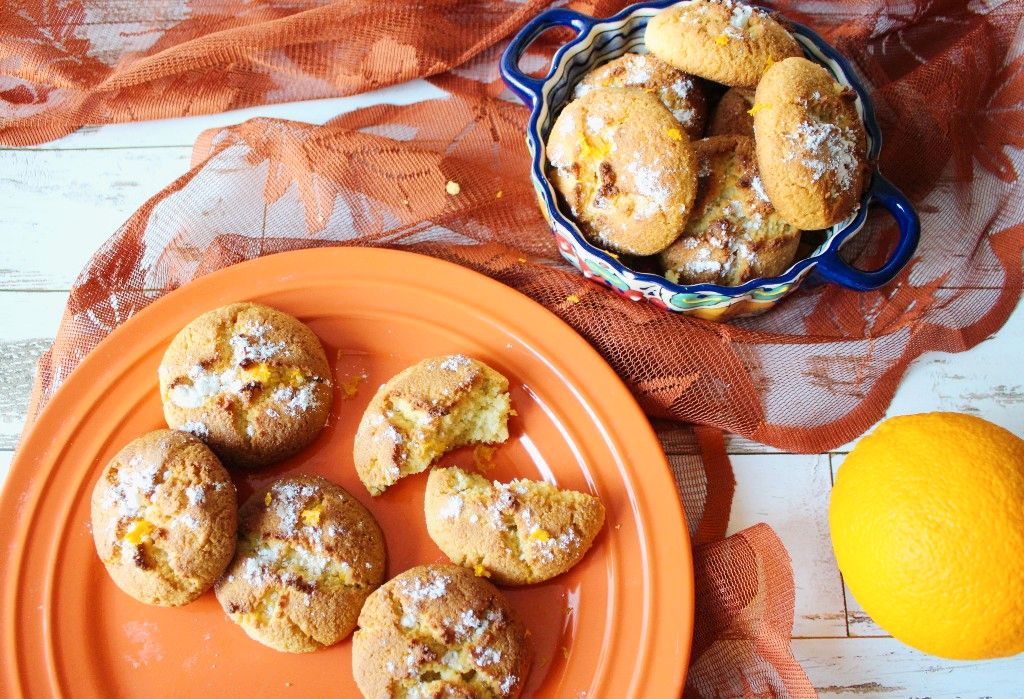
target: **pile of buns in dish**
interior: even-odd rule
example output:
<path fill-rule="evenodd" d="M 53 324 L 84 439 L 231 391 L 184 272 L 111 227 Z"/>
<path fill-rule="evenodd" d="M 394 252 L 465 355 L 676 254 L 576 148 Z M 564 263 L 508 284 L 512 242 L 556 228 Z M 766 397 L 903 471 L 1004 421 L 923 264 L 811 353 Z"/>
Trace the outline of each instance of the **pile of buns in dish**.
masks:
<path fill-rule="evenodd" d="M 353 633 L 353 673 L 364 696 L 520 696 L 532 659 L 527 631 L 497 586 L 540 583 L 577 565 L 604 524 L 604 507 L 597 497 L 522 478 L 503 484 L 457 467 L 435 468 L 427 479 L 423 510 L 429 535 L 451 562 L 413 567 L 385 582 L 388 542 L 370 510 L 339 485 L 316 475 L 292 475 L 270 481 L 239 507 L 232 472 L 244 476 L 297 453 L 317 438 L 331 413 L 335 385 L 323 346 L 311 329 L 292 316 L 263 305 L 239 302 L 202 314 L 180 331 L 168 347 L 158 370 L 163 412 L 169 428 L 147 433 L 127 444 L 104 468 L 93 490 L 91 524 L 97 552 L 115 585 L 140 602 L 164 606 L 187 605 L 212 587 L 226 615 L 252 638 L 279 651 L 307 652 L 333 645 Z M 382 384 L 366 409 L 354 437 L 353 467 L 371 496 L 379 496 L 401 478 L 425 471 L 458 446 L 498 445 L 509 439 L 508 418 L 513 414 L 507 378 L 481 362 L 460 354 L 424 359 Z"/>
<path fill-rule="evenodd" d="M 550 178 L 587 239 L 613 253 L 649 259 L 636 261 L 640 267 L 654 267 L 670 281 L 683 284 L 706 283 L 735 286 L 752 279 L 780 275 L 794 262 L 802 231 L 823 229 L 845 220 L 856 210 L 868 176 L 866 135 L 855 105 L 855 93 L 838 83 L 824 67 L 807 59 L 782 22 L 763 10 L 732 0 L 695 0 L 668 7 L 650 19 L 645 32 L 646 54 L 627 53 L 591 71 L 575 87 L 574 98 L 558 115 L 546 143 Z M 702 80 L 728 88 L 709 112 L 709 94 L 723 90 Z"/>

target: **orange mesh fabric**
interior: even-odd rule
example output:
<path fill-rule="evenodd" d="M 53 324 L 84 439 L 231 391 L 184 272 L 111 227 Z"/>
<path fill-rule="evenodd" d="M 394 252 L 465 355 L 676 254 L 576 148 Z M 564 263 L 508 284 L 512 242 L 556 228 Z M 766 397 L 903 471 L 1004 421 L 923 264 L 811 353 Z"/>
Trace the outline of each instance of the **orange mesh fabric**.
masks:
<path fill-rule="evenodd" d="M 302 11 L 291 3 L 205 3 L 165 9 L 159 22 L 145 22 L 123 4 L 61 5 L 60 13 L 36 3 L 4 11 L 0 139 L 8 143 L 36 142 L 66 132 L 86 120 L 102 121 L 195 113 L 271 100 L 340 94 L 425 74 L 453 96 L 407 107 L 377 107 L 346 115 L 323 127 L 261 119 L 205 137 L 196 149 L 196 167 L 137 213 L 84 272 L 70 308 L 77 333 L 65 333 L 43 365 L 42 401 L 111 323 L 152 299 L 129 289 L 167 289 L 190 280 L 197 272 L 268 252 L 309 245 L 344 244 L 396 246 L 451 258 L 508 283 L 553 309 L 595 345 L 631 386 L 651 415 L 713 425 L 787 450 L 815 452 L 834 447 L 859 435 L 882 414 L 907 364 L 926 350 L 965 350 L 997 329 L 1021 295 L 1022 205 L 1018 174 L 1024 142 L 1019 27 L 1024 2 L 1016 0 L 994 6 L 951 2 L 813 5 L 815 13 L 801 12 L 801 3 L 780 3 L 780 10 L 818 29 L 841 48 L 872 84 L 884 134 L 881 169 L 914 199 L 922 216 L 923 239 L 918 255 L 896 282 L 878 292 L 858 293 L 830 285 L 806 288 L 764 317 L 718 325 L 672 316 L 587 284 L 561 262 L 534 201 L 522 136 L 526 111 L 505 93 L 495 68 L 501 40 L 539 7 L 504 2 L 333 4 Z M 880 215 L 848 247 L 848 257 L 868 268 L 883 257 L 894 226 Z M 608 15 L 622 3 L 597 2 L 580 9 Z M 458 197 L 444 193 L 448 179 L 462 185 Z M 175 211 L 150 219 L 150 211 Z"/>
<path fill-rule="evenodd" d="M 332 245 L 385 245 L 442 257 L 485 273 L 537 299 L 583 334 L 621 374 L 651 416 L 713 426 L 788 450 L 819 452 L 855 438 L 882 415 L 907 364 L 926 350 L 965 350 L 998 329 L 1021 295 L 1024 204 L 1018 174 L 1024 162 L 1024 60 L 1020 36 L 1024 1 L 970 4 L 960 1 L 775 3 L 786 14 L 817 29 L 851 58 L 872 88 L 885 141 L 879 166 L 918 205 L 923 233 L 917 256 L 896 282 L 877 292 L 859 293 L 828 285 L 804 288 L 766 316 L 721 325 L 675 316 L 592 285 L 561 261 L 532 194 L 523 135 L 526 111 L 503 89 L 495 66 L 505 38 L 544 4 L 482 0 L 463 2 L 332 3 L 310 8 L 294 1 L 98 3 L 34 1 L 0 8 L 0 142 L 14 145 L 43 142 L 87 124 L 201 113 L 268 102 L 348 94 L 426 75 L 451 97 L 404 107 L 379 106 L 345 115 L 321 127 L 264 118 L 203 135 L 196 146 L 192 168 L 138 210 L 88 264 L 75 286 L 54 347 L 41 359 L 30 419 L 85 354 L 116 325 L 160 295 L 205 273 L 245 259 L 293 248 Z M 767 535 L 750 533 L 708 546 L 699 560 L 702 627 L 690 687 L 701 695 L 800 695 L 808 686 L 784 648 L 792 619 L 792 584 L 784 555 Z M 705 522 L 690 522 L 703 542 L 722 534 L 732 482 L 715 438 L 704 431 L 708 475 L 692 460 L 679 472 L 684 497 L 709 499 Z M 877 216 L 846 249 L 848 259 L 869 268 L 885 256 L 893 225 Z M 610 15 L 622 2 L 569 3 L 591 14 Z M 462 187 L 455 197 L 444 191 L 449 179 Z M 722 634 L 743 643 L 717 643 Z"/>

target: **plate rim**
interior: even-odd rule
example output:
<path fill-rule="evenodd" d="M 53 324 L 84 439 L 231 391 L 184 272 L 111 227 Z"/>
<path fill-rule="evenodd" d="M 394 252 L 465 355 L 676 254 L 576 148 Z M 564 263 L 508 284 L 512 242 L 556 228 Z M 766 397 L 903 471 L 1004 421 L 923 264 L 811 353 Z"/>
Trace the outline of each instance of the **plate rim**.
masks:
<path fill-rule="evenodd" d="M 648 615 L 659 630 L 645 630 L 642 638 L 650 660 L 659 650 L 654 642 L 672 640 L 680 666 L 674 669 L 675 682 L 667 688 L 677 697 L 683 690 L 690 657 L 694 620 L 694 587 L 692 553 L 685 512 L 664 451 L 648 419 L 621 378 L 589 342 L 549 309 L 513 288 L 472 269 L 427 255 L 394 249 L 338 246 L 293 250 L 266 255 L 216 270 L 158 297 L 102 339 L 69 374 L 36 419 L 22 435 L 0 494 L 0 511 L 20 514 L 26 503 L 37 506 L 45 494 L 54 466 L 60 463 L 65 446 L 46 443 L 65 424 L 63 409 L 82 408 L 82 393 L 89 394 L 87 380 L 104 369 L 102 363 L 123 339 L 132 335 L 138 326 L 173 304 L 185 293 L 194 294 L 223 280 L 272 263 L 268 260 L 289 258 L 296 275 L 275 274 L 280 281 L 308 274 L 302 260 L 326 256 L 352 258 L 341 263 L 351 265 L 360 259 L 367 269 L 378 270 L 420 265 L 442 272 L 438 277 L 418 276 L 416 282 L 479 310 L 492 321 L 504 326 L 519 325 L 511 319 L 509 305 L 529 309 L 529 315 L 544 318 L 547 327 L 574 341 L 573 356 L 580 352 L 602 367 L 620 395 L 615 397 L 616 420 L 628 417 L 657 449 L 660 462 L 632 470 L 635 490 L 647 501 L 658 501 L 658 513 L 667 506 L 674 514 L 672 539 L 677 542 L 675 572 L 685 573 L 685 580 L 658 580 L 665 589 L 676 589 L 685 619 L 657 622 L 658 609 L 650 609 Z M 23 670 L 19 661 L 26 650 L 18 645 L 19 596 L 24 562 L 33 556 L 25 556 L 23 543 L 30 537 L 34 518 L 13 516 L 0 520 L 0 538 L 7 541 L 8 554 L 0 568 L 0 609 L 11 626 L 0 630 L 0 655 L 6 658 L 0 679 L 0 686 L 20 687 Z M 441 275 L 450 283 L 452 275 L 465 277 L 474 284 L 489 287 L 491 303 L 481 303 L 453 289 L 464 286 L 436 283 Z M 646 528 L 658 527 L 658 535 L 649 534 L 651 542 L 671 532 L 662 531 L 668 523 L 644 513 Z M 608 415 L 592 415 L 600 431 L 607 431 Z M 45 658 L 51 681 L 56 671 L 51 656 Z M 41 473 L 34 467 L 49 460 L 52 467 Z M 28 449 L 41 439 L 46 446 L 43 450 Z M 568 385 L 579 392 L 578 375 Z M 250 282 L 245 285 L 256 295 L 261 291 Z M 533 340 L 548 338 L 532 330 Z M 572 363 L 557 361 L 560 365 L 570 368 Z M 80 414 L 68 422 L 80 423 Z M 608 404 L 594 403 L 607 411 Z M 651 551 L 644 547 L 644 558 Z"/>

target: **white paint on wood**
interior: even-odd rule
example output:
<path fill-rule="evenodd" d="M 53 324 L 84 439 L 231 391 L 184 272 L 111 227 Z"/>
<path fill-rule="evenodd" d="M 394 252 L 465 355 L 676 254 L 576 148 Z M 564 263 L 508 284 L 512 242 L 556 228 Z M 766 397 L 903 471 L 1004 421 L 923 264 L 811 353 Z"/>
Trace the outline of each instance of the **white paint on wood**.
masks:
<path fill-rule="evenodd" d="M 2 228 L 5 235 L 0 260 L 0 290 L 69 289 L 91 256 L 146 200 L 189 169 L 190 148 L 152 148 L 84 151 L 48 151 L 0 150 L 0 199 L 3 203 Z"/>
<path fill-rule="evenodd" d="M 68 296 L 67 292 L 0 292 L 0 449 L 14 448 L 21 433 L 38 357 L 49 347 L 55 334 Z"/>
<path fill-rule="evenodd" d="M 737 485 L 734 497 L 729 534 L 762 521 L 771 526 L 779 536 L 791 556 L 796 592 L 793 636 L 838 637 L 847 635 L 843 590 L 831 546 L 827 525 L 827 498 L 831 485 L 831 475 L 828 455 L 778 455 L 733 455 L 731 459 Z"/>
<path fill-rule="evenodd" d="M 1018 699 L 1024 695 L 1024 654 L 1012 658 L 982 661 L 951 661 L 925 655 L 891 638 L 847 638 L 843 639 L 794 639 L 791 644 L 794 654 L 823 699 L 831 697 L 846 698 L 850 697 L 907 698 Z"/>

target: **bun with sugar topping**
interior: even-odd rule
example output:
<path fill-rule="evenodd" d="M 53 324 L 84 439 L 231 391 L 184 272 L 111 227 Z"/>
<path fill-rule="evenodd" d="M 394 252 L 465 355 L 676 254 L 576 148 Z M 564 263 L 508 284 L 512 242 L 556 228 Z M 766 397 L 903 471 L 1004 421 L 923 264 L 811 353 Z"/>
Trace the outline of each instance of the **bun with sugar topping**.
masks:
<path fill-rule="evenodd" d="M 803 55 L 799 45 L 786 29 L 764 10 L 735 0 L 695 0 L 666 7 L 653 17 L 646 27 L 645 42 L 649 51 L 662 60 L 683 71 L 724 85 L 753 88 L 767 69 L 774 63 L 790 57 Z"/>
<path fill-rule="evenodd" d="M 710 283 L 735 286 L 755 278 L 776 276 L 785 271 L 793 261 L 800 241 L 800 231 L 785 221 L 776 211 L 765 190 L 758 170 L 753 139 L 741 136 L 718 136 L 701 140 L 695 144 L 701 167 L 700 188 L 694 212 L 683 235 L 659 257 L 666 279 L 681 284 Z"/>
<path fill-rule="evenodd" d="M 478 474 L 468 473 L 457 467 L 435 469 L 430 473 L 425 494 L 425 511 L 428 533 L 441 550 L 453 561 L 500 584 L 515 585 L 538 583 L 563 573 L 577 564 L 587 552 L 604 523 L 605 511 L 602 502 L 593 495 L 558 488 L 547 483 L 520 479 L 507 483 L 490 482 Z"/>
<path fill-rule="evenodd" d="M 578 98 L 598 88 L 607 87 L 639 89 L 656 96 L 671 113 L 691 139 L 701 138 L 707 114 L 707 104 L 703 89 L 698 80 L 649 54 L 627 53 L 593 70 L 575 87 L 574 97 Z"/>
<path fill-rule="evenodd" d="M 201 314 L 177 334 L 166 351 L 159 368 L 160 390 L 168 426 L 195 434 L 232 466 L 258 467 L 279 461 L 302 449 L 315 439 L 327 421 L 333 399 L 329 365 L 320 341 L 307 326 L 295 318 L 270 307 L 251 303 L 236 303 Z"/>
<path fill-rule="evenodd" d="M 514 699 L 523 691 L 531 656 L 525 627 L 519 622 L 507 600 L 493 585 L 464 568 L 452 565 L 427 565 L 412 568 L 390 580 L 368 598 L 359 616 L 359 628 L 353 636 L 353 672 L 360 691 L 368 699 L 389 699 L 393 697 L 490 697 Z"/>
<path fill-rule="evenodd" d="M 854 103 L 855 93 L 837 83 L 825 68 L 804 58 L 791 58 L 773 65 L 764 75 L 755 93 L 754 124 L 758 164 L 767 193 L 779 214 L 791 224 L 804 230 L 821 229 L 843 221 L 855 211 L 867 182 L 868 168 L 865 130 Z"/>
<path fill-rule="evenodd" d="M 235 487 L 217 457 L 202 442 L 190 434 L 169 430 L 159 430 L 145 434 L 126 445 L 106 466 L 94 488 L 91 503 L 91 525 L 96 550 L 114 583 L 129 595 L 144 603 L 163 606 L 176 606 L 191 602 L 212 586 L 234 553 L 237 510 Z"/>
<path fill-rule="evenodd" d="M 364 601 L 380 584 L 384 577 L 386 553 L 382 531 L 369 511 L 341 487 L 319 477 L 299 476 L 280 479 L 254 494 L 240 510 L 237 551 L 233 561 L 216 585 L 217 599 L 229 617 L 252 638 L 272 648 L 288 652 L 310 652 L 336 643 L 351 634 Z"/>
<path fill-rule="evenodd" d="M 594 89 L 566 106 L 555 121 L 546 145 L 552 180 L 585 236 L 594 243 L 615 252 L 636 255 L 656 254 L 667 247 L 680 235 L 690 214 L 696 189 L 696 163 L 689 137 L 667 108 L 653 95 L 640 90 L 611 87 Z"/>

